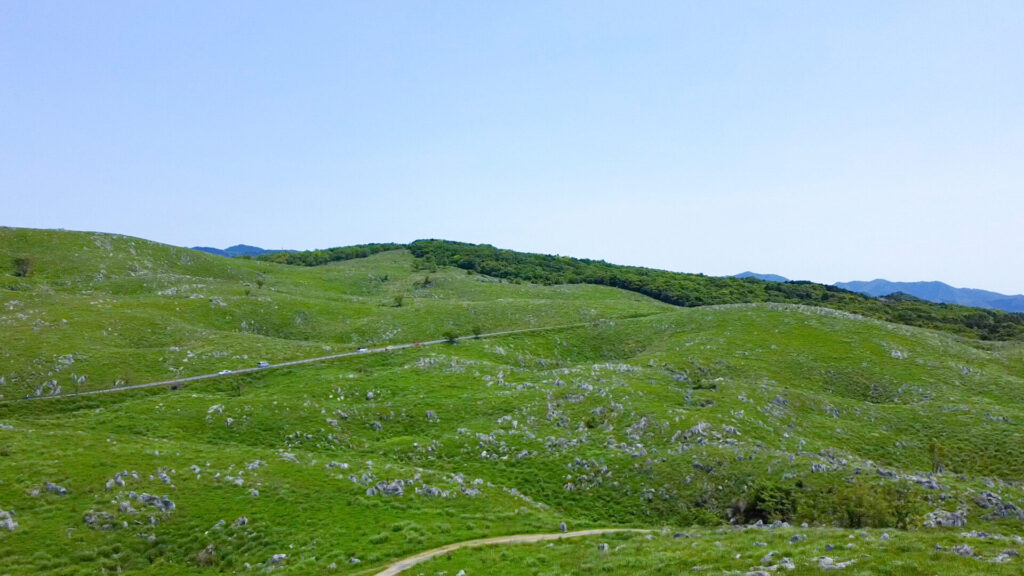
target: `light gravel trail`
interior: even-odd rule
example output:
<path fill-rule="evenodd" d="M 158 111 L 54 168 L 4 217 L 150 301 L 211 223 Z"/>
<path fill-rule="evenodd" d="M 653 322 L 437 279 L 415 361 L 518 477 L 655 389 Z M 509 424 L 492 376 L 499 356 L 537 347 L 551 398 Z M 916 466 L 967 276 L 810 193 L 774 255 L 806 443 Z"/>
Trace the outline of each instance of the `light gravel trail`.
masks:
<path fill-rule="evenodd" d="M 595 529 L 561 533 L 549 533 L 516 535 L 478 539 L 455 543 L 429 550 L 394 562 L 381 571 L 373 576 L 394 576 L 418 564 L 458 549 L 465 548 L 505 544 L 527 543 L 604 534 L 628 532 L 641 533 L 649 533 L 653 530 L 640 529 L 615 528 L 611 529 Z"/>
<path fill-rule="evenodd" d="M 223 378 L 295 366 L 329 361 L 351 357 L 390 352 L 397 350 L 436 345 L 450 342 L 447 338 L 423 342 L 399 344 L 359 351 L 341 353 L 324 356 L 287 361 L 265 367 L 252 367 L 233 370 L 225 374 L 217 373 L 110 388 L 47 396 L 29 396 L 22 398 L 0 400 L 0 405 L 23 401 L 67 398 L 120 392 L 158 387 L 176 387 L 195 382 L 219 378 Z M 454 341 L 461 341 L 499 337 L 518 334 L 574 328 L 595 325 L 603 320 L 589 322 L 502 331 L 483 334 L 457 337 Z M 617 319 L 624 320 L 629 318 Z"/>

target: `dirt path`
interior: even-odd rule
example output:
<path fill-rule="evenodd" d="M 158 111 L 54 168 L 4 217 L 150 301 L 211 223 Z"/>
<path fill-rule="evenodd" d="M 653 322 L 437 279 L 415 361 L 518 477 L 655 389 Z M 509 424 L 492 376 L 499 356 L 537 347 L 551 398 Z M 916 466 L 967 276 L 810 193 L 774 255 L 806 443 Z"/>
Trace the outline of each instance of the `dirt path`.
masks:
<path fill-rule="evenodd" d="M 231 370 L 225 374 L 217 373 L 132 385 L 47 396 L 29 396 L 4 400 L 0 400 L 0 405 L 29 400 L 43 400 L 113 393 L 157 387 L 178 387 L 194 382 L 218 378 L 223 378 L 281 368 L 328 361 L 371 354 L 392 352 L 391 351 L 429 346 L 453 342 L 447 339 L 442 339 L 415 343 L 405 343 L 358 351 L 341 353 L 324 356 L 287 361 L 263 367 L 250 367 Z M 476 335 L 456 337 L 453 341 L 464 341 L 498 337 L 535 332 L 566 329 L 593 325 L 600 321 L 510 330 Z"/>
<path fill-rule="evenodd" d="M 373 576 L 394 576 L 422 562 L 458 549 L 503 544 L 527 543 L 620 532 L 630 532 L 649 533 L 653 530 L 639 529 L 593 529 L 561 533 L 528 534 L 478 539 L 455 543 L 430 550 L 396 561 Z"/>

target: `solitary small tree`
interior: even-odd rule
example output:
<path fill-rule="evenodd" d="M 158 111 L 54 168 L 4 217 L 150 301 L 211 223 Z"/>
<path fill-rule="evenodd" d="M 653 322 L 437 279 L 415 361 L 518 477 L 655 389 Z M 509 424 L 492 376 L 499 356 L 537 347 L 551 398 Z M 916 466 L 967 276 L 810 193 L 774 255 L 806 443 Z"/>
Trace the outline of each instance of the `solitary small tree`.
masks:
<path fill-rule="evenodd" d="M 443 333 L 443 336 L 447 342 L 447 343 L 452 344 L 456 344 L 458 338 L 457 333 L 453 330 L 449 329 Z"/>
<path fill-rule="evenodd" d="M 935 473 L 941 474 L 945 472 L 945 466 L 947 458 L 947 452 L 944 446 L 937 440 L 933 439 L 929 446 L 929 451 L 932 463 L 932 471 Z"/>
<path fill-rule="evenodd" d="M 13 261 L 15 277 L 27 277 L 31 274 L 33 266 L 31 259 L 26 256 L 15 257 Z"/>

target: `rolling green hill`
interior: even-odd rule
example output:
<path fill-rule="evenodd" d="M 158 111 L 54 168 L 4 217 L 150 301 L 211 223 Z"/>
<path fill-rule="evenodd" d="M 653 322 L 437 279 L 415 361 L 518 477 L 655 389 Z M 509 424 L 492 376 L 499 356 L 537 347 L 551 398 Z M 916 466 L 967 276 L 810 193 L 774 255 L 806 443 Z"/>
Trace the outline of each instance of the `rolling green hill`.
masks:
<path fill-rule="evenodd" d="M 819 284 L 806 281 L 788 281 L 780 276 L 745 273 L 729 277 L 716 277 L 613 264 L 601 261 L 499 249 L 489 245 L 478 245 L 441 240 L 419 240 L 407 245 L 413 255 L 434 266 L 453 266 L 495 277 L 548 285 L 561 284 L 585 284 L 610 286 L 639 293 L 673 305 L 689 307 L 725 304 L 764 302 L 792 303 L 833 308 L 893 322 L 947 331 L 971 337 L 992 340 L 1024 340 L 1024 312 L 1003 312 L 1000 306 L 973 307 L 939 303 L 935 298 L 921 299 L 902 292 L 874 297 L 836 285 Z M 303 266 L 319 266 L 328 263 L 362 257 L 402 246 L 395 244 L 369 244 L 312 251 L 264 254 L 257 257 L 261 260 Z"/>
<path fill-rule="evenodd" d="M 573 284 L 580 283 L 612 286 L 640 293 L 674 305 L 688 306 L 759 302 L 782 302 L 827 307 L 909 325 L 945 330 L 972 337 L 995 340 L 1024 340 L 1024 314 L 944 304 L 937 304 L 902 294 L 886 298 L 873 298 L 834 286 L 802 281 L 779 282 L 765 281 L 756 278 L 716 277 L 610 264 L 606 262 L 502 250 L 488 245 L 477 245 L 439 240 L 419 240 L 410 245 L 413 255 L 439 264 L 455 266 L 502 278 L 510 278 L 545 284 Z"/>
<path fill-rule="evenodd" d="M 0 322 L 8 344 L 0 356 L 0 394 L 7 398 L 29 395 L 51 380 L 64 391 L 89 390 L 253 366 L 259 361 L 283 361 L 374 345 L 435 339 L 447 332 L 498 331 L 651 314 L 670 309 L 657 301 L 608 288 L 587 286 L 535 287 L 502 282 L 452 269 L 423 271 L 405 249 L 386 250 L 365 258 L 312 269 L 241 259 L 229 259 L 117 235 L 0 228 L 0 262 L 6 266 L 0 298 Z M 15 260 L 31 261 L 31 273 L 16 277 Z"/>
<path fill-rule="evenodd" d="M 6 288 L 0 292 L 4 344 L 0 360 L 0 478 L 0 572 L 14 574 L 159 574 L 256 572 L 374 574 L 392 561 L 436 546 L 486 536 L 606 527 L 648 528 L 655 533 L 454 552 L 413 569 L 409 574 L 602 574 L 747 573 L 771 567 L 816 574 L 829 556 L 852 574 L 1019 574 L 1024 531 L 1024 344 L 978 340 L 825 308 L 773 301 L 681 308 L 614 286 L 512 283 L 395 249 L 315 267 L 220 258 L 130 238 L 102 234 L 3 229 L 0 238 Z M 377 345 L 576 323 L 585 325 L 412 348 L 210 380 L 186 386 L 17 401 L 50 380 L 64 392 L 215 371 Z"/>

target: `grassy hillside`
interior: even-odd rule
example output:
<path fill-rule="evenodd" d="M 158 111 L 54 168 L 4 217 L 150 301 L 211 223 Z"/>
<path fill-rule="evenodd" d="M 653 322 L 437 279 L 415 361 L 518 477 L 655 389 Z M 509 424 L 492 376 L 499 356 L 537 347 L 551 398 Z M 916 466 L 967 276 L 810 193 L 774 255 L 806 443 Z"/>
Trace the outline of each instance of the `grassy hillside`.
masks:
<path fill-rule="evenodd" d="M 1024 340 L 1024 314 L 932 303 L 905 295 L 886 298 L 872 298 L 833 286 L 801 281 L 793 282 L 766 282 L 754 278 L 716 277 L 610 264 L 606 262 L 502 250 L 488 245 L 478 245 L 438 240 L 419 240 L 409 246 L 415 256 L 443 265 L 455 266 L 493 276 L 544 284 L 591 284 L 612 286 L 640 293 L 673 305 L 686 306 L 763 302 L 784 302 L 833 308 L 894 322 L 949 331 L 972 337 L 995 340 Z"/>
<path fill-rule="evenodd" d="M 764 281 L 749 273 L 728 277 L 717 277 L 611 264 L 603 261 L 502 250 L 489 245 L 478 245 L 441 240 L 419 240 L 407 245 L 413 255 L 425 261 L 424 266 L 454 266 L 493 277 L 546 285 L 583 284 L 610 286 L 639 293 L 672 305 L 689 307 L 741 303 L 772 302 L 802 304 L 832 308 L 908 325 L 937 329 L 986 340 L 1024 340 L 1024 313 L 1002 311 L 992 305 L 982 308 L 931 302 L 902 293 L 877 298 L 836 286 L 802 281 Z M 257 259 L 295 265 L 314 266 L 361 257 L 402 246 L 395 244 L 369 244 L 312 251 L 260 255 Z"/>
<path fill-rule="evenodd" d="M 5 292 L 4 322 L 25 332 L 4 345 L 5 374 L 34 374 L 36 357 L 60 359 L 53 342 L 70 342 L 121 364 L 168 353 L 161 326 L 193 351 L 208 342 L 240 356 L 251 346 L 273 341 L 282 358 L 326 345 L 339 349 L 363 342 L 360 330 L 399 329 L 414 340 L 481 322 L 492 328 L 597 320 L 594 325 L 353 357 L 328 363 L 228 377 L 173 390 L 158 389 L 0 405 L 0 511 L 13 512 L 14 530 L 0 529 L 4 574 L 38 574 L 263 572 L 372 574 L 393 560 L 450 542 L 496 535 L 619 526 L 656 529 L 653 536 L 610 536 L 556 544 L 460 551 L 415 568 L 411 574 L 488 574 L 672 574 L 702 566 L 709 573 L 747 573 L 774 549 L 773 566 L 788 556 L 800 573 L 817 573 L 821 555 L 855 562 L 846 574 L 1008 574 L 1020 572 L 1019 552 L 1024 542 L 1024 393 L 1024 345 L 980 341 L 819 308 L 772 303 L 676 308 L 611 287 L 508 284 L 453 268 L 420 271 L 408 252 L 394 251 L 323 267 L 303 268 L 205 257 L 194 253 L 120 237 L 14 231 L 39 236 L 15 248 L 31 255 L 62 251 L 73 238 L 81 247 L 65 251 L 105 269 L 103 281 L 82 264 L 78 284 L 40 266 L 27 278 L 5 278 L 22 289 Z M 268 323 L 278 334 L 254 334 L 238 328 L 238 312 L 262 298 L 260 311 L 309 309 L 305 323 Z M 202 284 L 203 299 L 153 294 L 184 284 Z M 961 514 L 966 526 L 926 527 L 948 513 Z M 129 274 L 135 257 L 154 262 L 148 274 Z M 738 529 L 756 523 L 788 522 L 792 527 Z M 108 346 L 101 330 L 121 332 L 118 346 Z M 77 330 L 63 333 L 55 326 L 66 314 Z M 220 356 L 200 367 L 221 367 L 228 358 Z M 960 544 L 974 547 L 965 557 L 953 551 Z M 8 312 L 12 299 L 30 304 Z M 394 307 L 397 293 L 412 301 Z M 120 249 L 137 251 L 123 263 Z"/>
<path fill-rule="evenodd" d="M 456 551 L 416 567 L 412 574 L 456 574 L 461 570 L 473 575 L 494 573 L 497 566 L 508 576 L 579 574 L 600 574 L 616 576 L 701 573 L 724 574 L 769 574 L 773 572 L 803 574 L 822 574 L 837 570 L 841 573 L 861 576 L 925 574 L 950 576 L 987 575 L 1017 575 L 1021 566 L 1009 554 L 1005 540 L 964 538 L 970 548 L 968 557 L 960 557 L 952 549 L 946 537 L 933 533 L 910 533 L 879 530 L 849 531 L 815 528 L 790 528 L 773 530 L 717 530 L 656 533 L 650 536 L 634 535 L 595 536 L 546 544 L 528 544 Z M 794 537 L 803 539 L 792 543 Z"/>
<path fill-rule="evenodd" d="M 275 361 L 314 356 L 363 346 L 437 339 L 447 332 L 496 331 L 656 313 L 669 308 L 652 300 L 612 289 L 585 286 L 549 287 L 515 285 L 453 269 L 422 271 L 406 250 L 394 250 L 318 268 L 303 268 L 249 260 L 226 259 L 194 251 L 117 235 L 0 228 L 0 262 L 5 289 L 0 290 L 0 324 L 8 344 L 0 354 L 0 395 L 9 398 L 33 394 L 49 381 L 66 391 L 89 390 L 252 366 L 261 360 Z M 22 259 L 31 263 L 27 276 L 16 276 L 15 262 Z"/>

